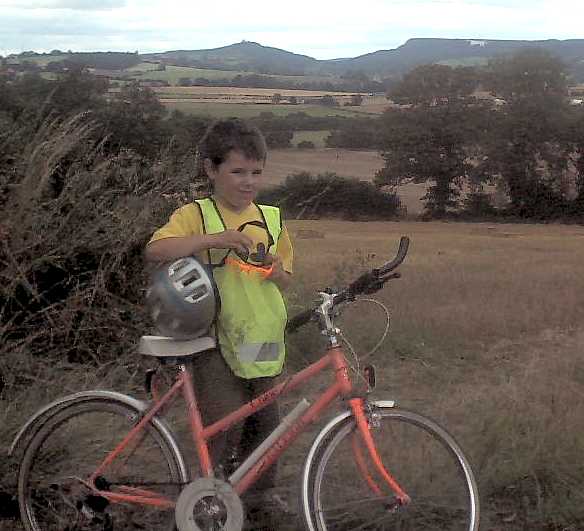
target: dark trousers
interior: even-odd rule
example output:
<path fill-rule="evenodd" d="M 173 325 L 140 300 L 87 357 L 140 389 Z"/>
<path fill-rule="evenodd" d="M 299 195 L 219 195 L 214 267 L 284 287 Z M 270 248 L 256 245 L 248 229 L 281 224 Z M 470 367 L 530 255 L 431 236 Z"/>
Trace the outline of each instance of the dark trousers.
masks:
<path fill-rule="evenodd" d="M 202 353 L 193 360 L 193 376 L 195 392 L 202 416 L 203 424 L 207 426 L 235 410 L 272 387 L 277 383 L 277 377 L 269 378 L 243 379 L 234 374 L 219 351 Z M 210 449 L 213 466 L 221 465 L 228 467 L 232 452 L 236 451 L 240 463 L 279 425 L 279 411 L 278 404 L 274 402 L 236 425 L 226 432 L 216 435 L 210 442 Z M 276 467 L 274 463 L 258 480 L 250 490 L 261 491 L 274 487 L 276 472 Z"/>

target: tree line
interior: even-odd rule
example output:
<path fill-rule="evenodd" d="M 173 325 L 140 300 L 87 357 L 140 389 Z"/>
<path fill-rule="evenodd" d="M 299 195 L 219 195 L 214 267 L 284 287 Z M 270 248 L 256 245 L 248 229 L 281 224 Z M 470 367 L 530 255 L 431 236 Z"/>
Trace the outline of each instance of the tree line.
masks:
<path fill-rule="evenodd" d="M 566 68 L 558 59 L 544 52 L 526 50 L 513 57 L 495 59 L 483 68 L 455 67 L 435 64 L 416 67 L 386 94 L 394 105 L 378 118 L 313 117 L 299 111 L 282 118 L 266 111 L 251 120 L 265 133 L 270 148 L 290 147 L 295 130 L 329 130 L 328 147 L 379 150 L 385 163 L 374 179 L 379 187 L 396 189 L 405 182 L 428 183 L 427 195 L 423 198 L 427 217 L 437 217 L 465 213 L 475 217 L 512 216 L 524 219 L 581 219 L 584 213 L 584 106 L 571 104 Z M 91 75 L 79 67 L 51 82 L 34 73 L 26 74 L 12 81 L 0 79 L 0 187 L 14 172 L 14 163 L 45 119 L 83 113 L 93 124 L 93 137 L 103 150 L 113 154 L 121 149 L 130 150 L 147 161 L 156 161 L 162 152 L 188 164 L 192 163 L 193 147 L 210 121 L 206 118 L 167 112 L 150 89 L 133 84 L 122 86 L 117 93 L 108 92 L 108 83 Z M 497 187 L 509 201 L 504 207 L 493 205 L 486 188 Z"/>
<path fill-rule="evenodd" d="M 444 216 L 460 205 L 459 199 L 464 188 L 472 190 L 464 204 L 465 210 L 478 215 L 502 214 L 532 219 L 582 218 L 584 214 L 584 106 L 570 102 L 566 69 L 559 60 L 542 51 L 528 50 L 508 58 L 497 58 L 482 70 L 435 65 L 421 66 L 410 72 L 388 95 L 399 107 L 386 111 L 378 123 L 378 146 L 384 158 L 384 167 L 376 176 L 377 185 L 396 186 L 404 182 L 430 183 L 424 200 L 427 213 L 434 217 Z M 496 186 L 508 196 L 509 204 L 497 212 L 483 188 L 488 184 Z"/>

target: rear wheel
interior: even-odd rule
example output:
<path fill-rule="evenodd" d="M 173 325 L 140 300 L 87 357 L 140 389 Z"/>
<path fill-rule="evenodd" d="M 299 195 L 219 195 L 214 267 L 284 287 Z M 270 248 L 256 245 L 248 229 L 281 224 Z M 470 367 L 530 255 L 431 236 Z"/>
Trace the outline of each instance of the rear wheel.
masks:
<path fill-rule="evenodd" d="M 371 432 L 385 467 L 412 500 L 408 505 L 400 506 L 384 480 L 377 474 L 358 433 L 352 416 L 330 427 L 329 431 L 318 437 L 308 457 L 303 474 L 303 515 L 308 529 L 321 531 L 370 530 L 432 530 L 477 531 L 479 523 L 479 501 L 476 483 L 469 464 L 456 442 L 447 432 L 434 422 L 415 413 L 390 407 L 373 405 L 370 417 Z M 380 496 L 372 491 L 355 459 L 354 442 L 361 449 L 369 471 L 383 492 Z"/>
<path fill-rule="evenodd" d="M 174 530 L 174 509 L 163 509 L 135 503 L 111 503 L 105 498 L 94 493 L 84 484 L 105 458 L 140 420 L 140 412 L 124 403 L 106 399 L 92 399 L 67 406 L 53 414 L 33 436 L 24 452 L 19 471 L 18 490 L 22 521 L 28 531 L 63 531 Z M 167 437 L 151 422 L 104 471 L 95 483 L 99 489 L 114 492 L 120 492 L 122 487 L 144 489 L 157 492 L 174 501 L 178 498 L 181 488 L 179 458 Z"/>

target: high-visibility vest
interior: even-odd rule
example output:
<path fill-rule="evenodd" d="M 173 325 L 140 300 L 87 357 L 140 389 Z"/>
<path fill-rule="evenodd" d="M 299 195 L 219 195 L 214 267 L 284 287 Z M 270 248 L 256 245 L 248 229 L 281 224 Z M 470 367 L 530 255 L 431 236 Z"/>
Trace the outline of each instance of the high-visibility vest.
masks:
<path fill-rule="evenodd" d="M 282 371 L 285 355 L 284 336 L 287 314 L 283 298 L 276 284 L 263 278 L 257 271 L 244 271 L 225 258 L 235 256 L 224 249 L 210 249 L 207 255 L 220 296 L 220 308 L 217 319 L 216 330 L 222 355 L 235 374 L 246 379 L 252 378 L 274 376 Z M 268 253 L 276 254 L 277 243 L 282 229 L 280 210 L 275 206 L 257 205 L 265 224 L 267 242 L 264 244 Z M 225 231 L 226 227 L 212 198 L 196 200 L 200 208 L 203 221 L 204 234 L 213 234 Z"/>

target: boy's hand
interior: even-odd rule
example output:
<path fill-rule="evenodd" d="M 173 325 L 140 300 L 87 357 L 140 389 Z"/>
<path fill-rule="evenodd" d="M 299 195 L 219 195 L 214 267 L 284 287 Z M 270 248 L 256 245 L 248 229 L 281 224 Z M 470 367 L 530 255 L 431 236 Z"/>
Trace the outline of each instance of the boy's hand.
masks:
<path fill-rule="evenodd" d="M 212 248 L 223 249 L 233 249 L 245 254 L 248 253 L 253 245 L 253 241 L 249 237 L 238 231 L 232 230 L 227 230 L 220 233 L 210 235 L 212 239 Z"/>
<path fill-rule="evenodd" d="M 286 288 L 290 281 L 290 274 L 286 271 L 284 269 L 282 265 L 282 259 L 278 256 L 267 253 L 265 260 L 264 265 L 273 267 L 271 273 L 265 277 L 265 280 L 270 280 L 274 282 L 282 289 Z"/>

